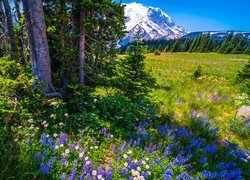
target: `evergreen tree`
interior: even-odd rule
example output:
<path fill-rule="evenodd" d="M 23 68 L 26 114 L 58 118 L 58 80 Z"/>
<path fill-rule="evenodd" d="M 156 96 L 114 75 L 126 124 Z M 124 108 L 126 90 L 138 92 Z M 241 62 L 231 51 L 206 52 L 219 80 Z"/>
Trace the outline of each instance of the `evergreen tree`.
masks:
<path fill-rule="evenodd" d="M 228 46 L 228 45 L 233 38 L 233 32 L 230 32 L 227 38 L 226 37 L 226 41 L 225 39 L 221 46 L 218 50 L 218 53 L 225 53 L 226 49 Z"/>

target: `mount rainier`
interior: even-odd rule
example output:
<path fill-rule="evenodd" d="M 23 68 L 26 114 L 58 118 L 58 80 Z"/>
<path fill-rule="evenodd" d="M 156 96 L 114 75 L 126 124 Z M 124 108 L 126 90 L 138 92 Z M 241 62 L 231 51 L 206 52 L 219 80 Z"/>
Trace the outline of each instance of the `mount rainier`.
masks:
<path fill-rule="evenodd" d="M 179 38 L 189 33 L 189 31 L 181 27 L 176 25 L 172 19 L 165 13 L 161 10 L 161 9 L 143 5 L 135 2 L 132 3 L 126 4 L 125 3 L 126 29 L 127 33 L 121 44 L 126 44 L 131 42 L 135 40 L 134 37 L 136 33 L 139 29 L 144 40 L 169 39 L 172 39 Z"/>

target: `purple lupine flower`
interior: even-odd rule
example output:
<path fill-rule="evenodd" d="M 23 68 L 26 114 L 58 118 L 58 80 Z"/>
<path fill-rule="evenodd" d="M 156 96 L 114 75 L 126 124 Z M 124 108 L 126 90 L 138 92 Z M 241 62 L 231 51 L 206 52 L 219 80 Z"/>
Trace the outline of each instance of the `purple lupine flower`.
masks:
<path fill-rule="evenodd" d="M 127 145 L 127 142 L 125 140 L 120 150 L 120 152 L 123 152 Z"/>
<path fill-rule="evenodd" d="M 66 173 L 63 173 L 61 176 L 61 180 L 66 180 L 67 178 Z"/>
<path fill-rule="evenodd" d="M 75 141 L 74 143 L 70 144 L 68 148 L 70 150 L 75 150 L 76 145 Z"/>
<path fill-rule="evenodd" d="M 192 180 L 192 179 L 188 174 L 187 172 L 184 172 L 180 174 L 175 178 L 178 180 Z"/>
<path fill-rule="evenodd" d="M 61 159 L 61 163 L 62 165 L 66 165 L 67 161 L 66 156 L 67 155 L 63 154 Z"/>
<path fill-rule="evenodd" d="M 49 138 L 47 141 L 47 147 L 49 147 L 53 146 L 54 142 L 54 139 L 53 138 Z"/>
<path fill-rule="evenodd" d="M 217 148 L 215 144 L 211 144 L 213 145 L 207 146 L 203 149 L 203 153 L 207 154 L 205 153 L 209 154 L 212 154 L 216 152 Z"/>
<path fill-rule="evenodd" d="M 203 170 L 201 174 L 201 178 L 205 178 L 210 179 L 218 178 L 218 173 L 217 172 L 213 172 L 205 170 Z"/>
<path fill-rule="evenodd" d="M 30 139 L 26 140 L 25 144 L 28 146 L 30 145 L 30 140 L 28 140 Z"/>
<path fill-rule="evenodd" d="M 67 134 L 61 134 L 59 140 L 60 143 L 66 143 L 68 139 L 68 138 Z"/>
<path fill-rule="evenodd" d="M 41 163 L 40 165 L 40 169 L 41 173 L 46 175 L 47 174 L 48 174 L 52 167 L 55 161 L 55 158 L 52 158 L 49 162 L 45 163 Z"/>
<path fill-rule="evenodd" d="M 74 166 L 75 168 L 78 164 L 78 160 L 74 160 Z"/>
<path fill-rule="evenodd" d="M 79 179 L 82 180 L 84 180 L 84 176 L 85 178 L 84 174 L 81 174 Z"/>
<path fill-rule="evenodd" d="M 74 169 L 73 170 L 70 175 L 69 180 L 74 180 L 76 178 L 77 172 L 76 168 Z"/>
<path fill-rule="evenodd" d="M 38 152 L 35 156 L 36 159 L 40 162 L 41 162 L 42 154 L 41 152 Z"/>
<path fill-rule="evenodd" d="M 41 143 L 43 144 L 41 145 L 46 145 L 47 143 L 47 138 L 46 134 L 42 133 L 44 134 L 41 134 L 40 139 Z"/>
<path fill-rule="evenodd" d="M 219 129 L 218 127 L 212 127 L 210 131 L 210 132 L 213 136 Z"/>
<path fill-rule="evenodd" d="M 165 175 L 163 175 L 165 180 L 169 180 L 173 179 L 173 175 L 174 175 L 171 169 L 166 169 L 166 170 L 164 174 Z"/>
<path fill-rule="evenodd" d="M 201 159 L 201 163 L 204 164 L 206 164 L 208 162 L 208 158 L 206 157 L 202 157 Z"/>

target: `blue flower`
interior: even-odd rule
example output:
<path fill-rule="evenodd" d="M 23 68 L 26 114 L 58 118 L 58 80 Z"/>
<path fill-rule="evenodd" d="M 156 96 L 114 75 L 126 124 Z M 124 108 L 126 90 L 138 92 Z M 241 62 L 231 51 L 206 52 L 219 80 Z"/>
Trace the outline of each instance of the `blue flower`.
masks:
<path fill-rule="evenodd" d="M 47 145 L 47 138 L 46 134 L 42 134 L 40 137 L 40 142 L 41 140 L 42 145 Z"/>
<path fill-rule="evenodd" d="M 192 179 L 188 174 L 187 172 L 184 172 L 180 174 L 175 178 L 178 180 L 192 180 Z"/>
<path fill-rule="evenodd" d="M 69 180 L 74 180 L 75 179 L 77 174 L 77 170 L 75 169 L 74 168 L 70 175 Z"/>
<path fill-rule="evenodd" d="M 67 134 L 61 134 L 59 140 L 60 143 L 66 143 L 68 139 L 68 138 Z"/>
<path fill-rule="evenodd" d="M 40 169 L 41 173 L 46 175 L 47 174 L 48 174 L 52 167 L 55 161 L 55 158 L 52 158 L 51 160 L 46 163 L 41 163 L 40 165 Z"/>
<path fill-rule="evenodd" d="M 67 173 L 63 173 L 61 176 L 61 180 L 66 180 L 67 179 L 66 174 Z"/>
<path fill-rule="evenodd" d="M 212 154 L 216 152 L 216 149 L 217 151 L 216 145 L 212 144 L 214 145 L 206 146 L 203 150 L 203 152 L 208 154 Z"/>
<path fill-rule="evenodd" d="M 166 169 L 165 173 L 164 174 L 164 178 L 165 180 L 169 180 L 173 179 L 173 175 L 174 175 L 171 169 Z"/>

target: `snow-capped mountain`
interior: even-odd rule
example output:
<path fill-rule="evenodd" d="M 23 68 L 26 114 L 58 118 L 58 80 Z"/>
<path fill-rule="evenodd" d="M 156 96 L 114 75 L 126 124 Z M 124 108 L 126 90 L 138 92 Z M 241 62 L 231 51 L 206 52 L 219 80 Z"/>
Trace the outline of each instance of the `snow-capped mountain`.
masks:
<path fill-rule="evenodd" d="M 135 2 L 127 4 L 125 4 L 126 28 L 127 33 L 126 36 L 122 42 L 122 44 L 126 44 L 135 40 L 134 38 L 136 33 L 139 29 L 144 40 L 151 40 L 162 39 L 162 38 L 166 39 L 170 39 L 179 38 L 185 35 L 190 32 L 185 29 L 176 25 L 172 19 L 165 13 L 161 10 L 161 9 L 143 5 Z"/>

